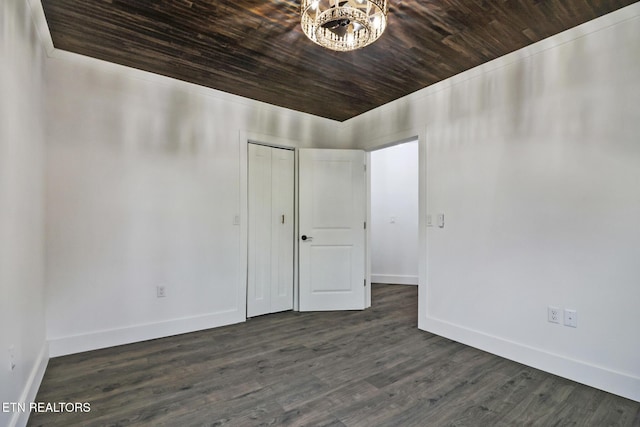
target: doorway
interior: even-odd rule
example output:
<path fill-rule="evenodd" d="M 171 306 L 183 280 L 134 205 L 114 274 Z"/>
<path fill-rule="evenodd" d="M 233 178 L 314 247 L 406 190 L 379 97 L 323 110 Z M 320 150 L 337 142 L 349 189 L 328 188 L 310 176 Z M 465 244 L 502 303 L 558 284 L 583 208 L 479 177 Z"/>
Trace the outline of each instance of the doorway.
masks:
<path fill-rule="evenodd" d="M 418 139 L 409 141 L 370 152 L 370 235 L 369 242 L 371 283 L 414 285 L 418 285 L 419 267 L 419 149 Z"/>

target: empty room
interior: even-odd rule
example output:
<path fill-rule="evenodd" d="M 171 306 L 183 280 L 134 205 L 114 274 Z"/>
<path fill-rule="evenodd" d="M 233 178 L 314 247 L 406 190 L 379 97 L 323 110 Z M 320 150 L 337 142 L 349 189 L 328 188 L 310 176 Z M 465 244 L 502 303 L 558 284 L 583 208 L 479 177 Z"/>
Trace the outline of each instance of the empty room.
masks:
<path fill-rule="evenodd" d="M 640 2 L 625 0 L 423 0 L 183 0 L 179 1 L 1 0 L 0 13 L 0 426 L 262 426 L 517 426 L 521 425 L 640 426 Z"/>

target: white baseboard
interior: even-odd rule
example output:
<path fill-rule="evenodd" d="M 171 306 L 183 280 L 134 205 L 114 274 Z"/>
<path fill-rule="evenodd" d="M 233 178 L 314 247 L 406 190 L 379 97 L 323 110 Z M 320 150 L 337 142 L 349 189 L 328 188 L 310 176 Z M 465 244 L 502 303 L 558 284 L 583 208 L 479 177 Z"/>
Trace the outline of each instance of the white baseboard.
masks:
<path fill-rule="evenodd" d="M 419 328 L 424 330 L 470 346 L 480 349 L 510 360 L 599 389 L 636 401 L 640 402 L 640 378 L 552 353 L 497 337 L 478 331 L 466 328 L 433 318 L 428 317 L 419 323 Z"/>
<path fill-rule="evenodd" d="M 47 342 L 44 342 L 29 376 L 22 393 L 18 402 L 26 403 L 27 405 L 31 402 L 37 401 L 36 400 L 37 393 L 42 382 L 49 358 L 49 351 Z M 30 413 L 28 410 L 24 412 L 18 411 L 14 413 L 9 423 L 9 427 L 25 427 L 27 424 Z"/>
<path fill-rule="evenodd" d="M 49 339 L 49 351 L 50 357 L 55 357 L 104 348 L 186 333 L 247 321 L 244 313 L 237 310 L 229 311 L 184 318 L 175 319 L 159 322 L 109 330 L 98 331 L 86 334 Z"/>
<path fill-rule="evenodd" d="M 381 274 L 377 274 L 371 273 L 371 282 L 374 283 L 392 284 L 409 285 L 418 285 L 418 276 L 404 275 L 395 275 Z"/>

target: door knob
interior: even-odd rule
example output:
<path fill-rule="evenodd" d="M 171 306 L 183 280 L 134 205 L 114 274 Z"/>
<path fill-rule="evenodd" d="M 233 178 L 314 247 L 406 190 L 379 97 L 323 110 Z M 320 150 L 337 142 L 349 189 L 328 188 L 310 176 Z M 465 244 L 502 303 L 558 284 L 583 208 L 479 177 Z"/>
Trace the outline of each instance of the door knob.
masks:
<path fill-rule="evenodd" d="M 310 242 L 312 239 L 313 238 L 305 235 L 302 235 L 301 238 L 301 240 L 305 241 L 309 240 Z"/>

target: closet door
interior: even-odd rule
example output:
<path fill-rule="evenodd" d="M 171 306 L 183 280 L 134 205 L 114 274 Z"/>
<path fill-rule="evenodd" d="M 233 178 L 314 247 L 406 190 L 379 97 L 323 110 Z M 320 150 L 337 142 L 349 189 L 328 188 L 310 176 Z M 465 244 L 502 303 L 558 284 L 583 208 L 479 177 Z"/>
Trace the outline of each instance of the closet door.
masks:
<path fill-rule="evenodd" d="M 248 205 L 248 278 L 247 301 L 247 316 L 252 317 L 270 312 L 270 293 L 272 276 L 271 261 L 272 242 L 271 238 L 272 228 L 272 212 L 271 205 L 272 191 L 271 148 L 253 144 L 248 145 L 248 192 L 249 196 Z"/>
<path fill-rule="evenodd" d="M 294 151 L 272 148 L 272 250 L 271 313 L 293 309 L 294 238 Z"/>
<path fill-rule="evenodd" d="M 247 317 L 293 309 L 293 259 L 294 229 L 293 225 L 294 203 L 294 155 L 293 151 L 252 144 L 248 146 L 248 174 L 249 198 L 248 203 L 249 221 L 248 264 Z"/>

